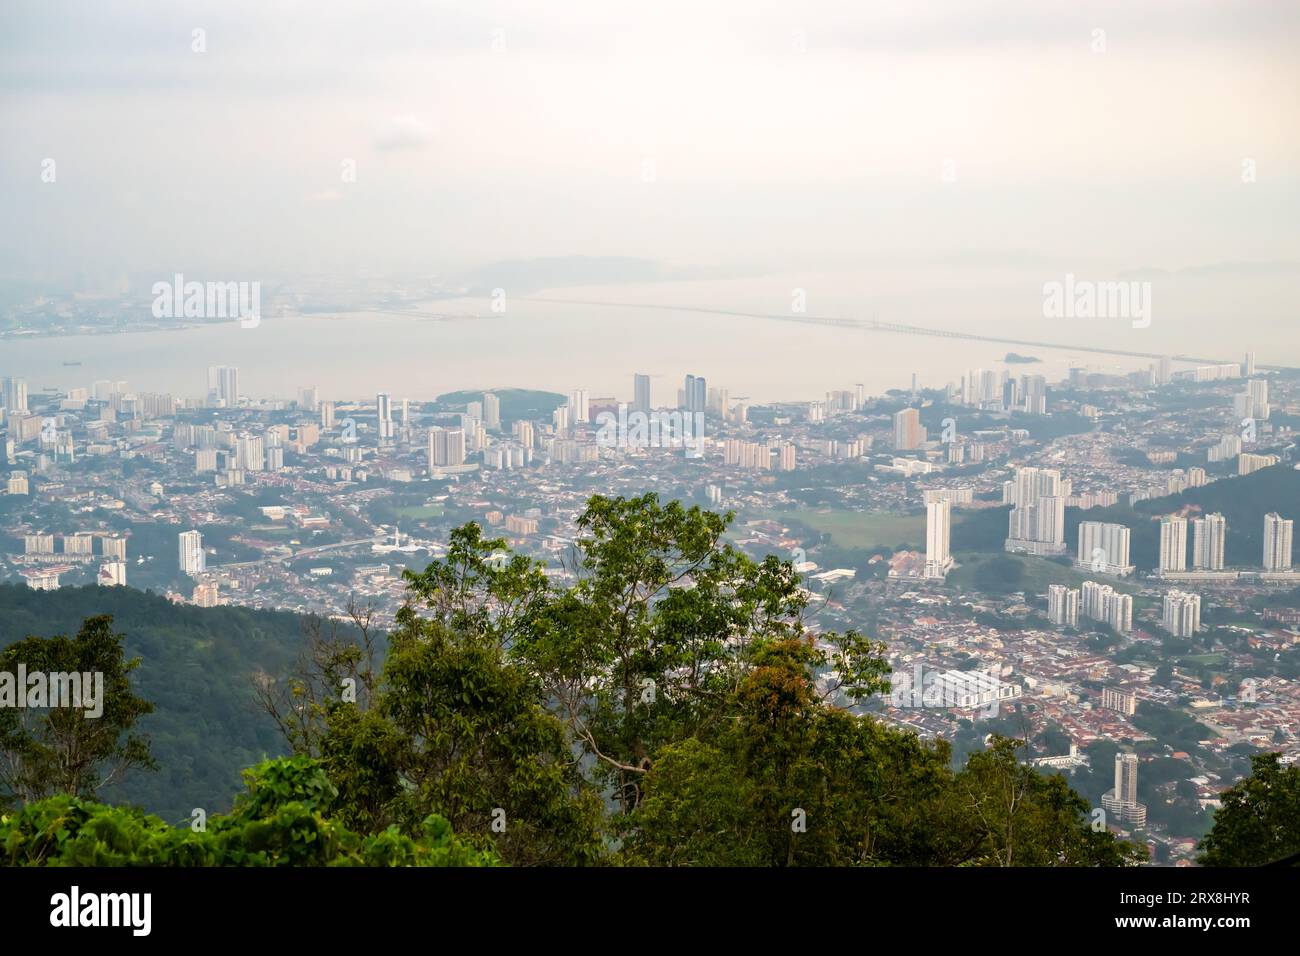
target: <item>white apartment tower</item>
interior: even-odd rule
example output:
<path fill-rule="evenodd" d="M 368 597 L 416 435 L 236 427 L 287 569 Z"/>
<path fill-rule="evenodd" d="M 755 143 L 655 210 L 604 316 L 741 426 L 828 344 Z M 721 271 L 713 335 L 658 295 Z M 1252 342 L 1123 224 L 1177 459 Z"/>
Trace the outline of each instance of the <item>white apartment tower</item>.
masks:
<path fill-rule="evenodd" d="M 1138 759 L 1136 754 L 1128 753 L 1117 753 L 1115 760 L 1115 787 L 1102 796 L 1102 805 L 1106 812 L 1114 815 L 1127 825 L 1140 827 L 1146 824 L 1147 807 L 1137 801 L 1137 785 Z"/>
<path fill-rule="evenodd" d="M 1293 520 L 1283 518 L 1275 512 L 1265 516 L 1264 527 L 1263 566 L 1266 571 L 1280 571 L 1289 570 L 1292 566 L 1293 534 Z"/>
<path fill-rule="evenodd" d="M 1167 515 L 1161 518 L 1159 552 L 1159 568 L 1160 572 L 1173 571 L 1180 572 L 1186 570 L 1187 548 L 1187 521 L 1183 516 Z"/>
<path fill-rule="evenodd" d="M 927 535 L 926 558 L 924 572 L 924 577 L 943 579 L 952 565 L 950 549 L 951 517 L 951 501 L 943 499 L 928 502 L 926 506 L 927 518 Z"/>
<path fill-rule="evenodd" d="M 197 577 L 205 571 L 205 553 L 202 546 L 202 535 L 197 529 L 178 534 L 179 544 L 179 564 L 181 572 L 191 577 Z"/>
<path fill-rule="evenodd" d="M 1132 615 L 1133 603 L 1131 595 L 1115 591 L 1110 585 L 1104 585 L 1094 581 L 1085 581 L 1081 588 L 1080 611 L 1084 617 L 1104 622 L 1119 634 L 1126 634 L 1132 630 Z"/>
<path fill-rule="evenodd" d="M 1013 505 L 1009 518 L 1009 526 L 1005 549 L 1010 552 L 1018 551 L 1041 555 L 1065 554 L 1065 502 L 1071 491 L 1070 482 L 1062 480 L 1058 471 L 1026 467 L 1017 469 L 1015 480 L 1004 483 L 1004 500 Z"/>
<path fill-rule="evenodd" d="M 1171 590 L 1164 595 L 1162 609 L 1162 627 L 1171 634 L 1177 637 L 1191 637 L 1199 630 L 1201 602 L 1198 594 L 1175 590 Z"/>
<path fill-rule="evenodd" d="M 379 393 L 376 397 L 377 432 L 379 441 L 384 441 L 392 438 L 394 433 L 394 425 L 392 417 L 392 402 L 390 393 Z"/>
<path fill-rule="evenodd" d="M 1070 589 L 1063 585 L 1053 584 L 1048 587 L 1048 612 L 1049 618 L 1054 625 L 1077 627 L 1079 614 L 1080 600 L 1080 591 L 1076 589 Z"/>
<path fill-rule="evenodd" d="M 500 398 L 491 392 L 485 392 L 483 399 L 483 424 L 487 429 L 499 430 L 501 423 Z"/>
<path fill-rule="evenodd" d="M 1222 570 L 1225 565 L 1226 521 L 1222 514 L 1215 513 L 1192 519 L 1193 539 L 1193 547 L 1192 568 L 1199 570 Z"/>
<path fill-rule="evenodd" d="M 568 406 L 569 410 L 568 417 L 568 423 L 570 427 L 574 426 L 580 423 L 588 423 L 590 419 L 589 412 L 589 392 L 585 389 L 576 389 L 571 392 Z"/>
<path fill-rule="evenodd" d="M 1090 521 L 1080 522 L 1076 565 L 1093 573 L 1123 576 L 1131 574 L 1135 569 L 1130 562 L 1130 528 L 1120 524 Z"/>
<path fill-rule="evenodd" d="M 430 467 L 463 465 L 465 458 L 465 432 L 461 429 L 447 429 L 436 426 L 430 429 L 428 454 Z"/>

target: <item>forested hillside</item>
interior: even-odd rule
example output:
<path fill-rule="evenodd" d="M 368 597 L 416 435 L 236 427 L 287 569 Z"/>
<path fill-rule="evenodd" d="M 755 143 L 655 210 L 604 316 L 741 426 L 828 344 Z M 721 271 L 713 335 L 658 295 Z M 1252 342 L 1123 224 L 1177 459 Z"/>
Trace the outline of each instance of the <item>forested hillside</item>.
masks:
<path fill-rule="evenodd" d="M 0 584 L 0 649 L 28 636 L 73 635 L 89 616 L 112 615 L 114 630 L 125 634 L 127 655 L 142 661 L 131 677 L 137 693 L 155 705 L 154 712 L 141 719 L 138 729 L 150 737 L 158 771 L 130 774 L 122 785 L 106 789 L 101 796 L 110 802 L 133 802 L 171 822 L 187 818 L 198 806 L 210 813 L 229 809 L 231 799 L 240 788 L 240 771 L 268 757 L 283 754 L 287 748 L 272 719 L 255 704 L 251 683 L 255 672 L 280 675 L 290 670 L 301 645 L 304 619 L 295 614 L 234 607 L 203 608 L 174 604 L 157 595 L 128 588 L 80 587 L 48 592 Z"/>

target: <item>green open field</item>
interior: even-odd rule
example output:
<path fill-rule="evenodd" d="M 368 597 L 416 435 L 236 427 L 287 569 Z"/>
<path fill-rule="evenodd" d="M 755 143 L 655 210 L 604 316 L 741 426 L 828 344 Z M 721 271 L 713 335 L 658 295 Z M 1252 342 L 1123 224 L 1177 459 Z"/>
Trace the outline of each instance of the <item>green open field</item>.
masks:
<path fill-rule="evenodd" d="M 393 510 L 405 521 L 417 521 L 443 517 L 445 508 L 441 505 L 416 505 L 399 507 Z"/>
<path fill-rule="evenodd" d="M 1191 663 L 1214 667 L 1221 665 L 1224 660 L 1224 655 L 1216 653 L 1205 653 L 1207 654 L 1189 655 L 1175 659 L 1178 664 Z"/>
<path fill-rule="evenodd" d="M 255 525 L 249 528 L 251 533 L 258 537 L 269 538 L 283 538 L 285 539 L 295 537 L 302 533 L 300 528 L 292 527 L 287 527 L 283 525 Z"/>
<path fill-rule="evenodd" d="M 924 514 L 914 515 L 900 515 L 895 513 L 839 511 L 811 509 L 798 509 L 789 511 L 766 511 L 750 513 L 747 517 L 764 518 L 782 522 L 796 521 L 819 532 L 832 534 L 832 543 L 839 547 L 868 549 L 883 546 L 893 547 L 902 543 L 919 548 L 924 547 L 926 519 Z M 954 524 L 961 520 L 954 514 Z"/>

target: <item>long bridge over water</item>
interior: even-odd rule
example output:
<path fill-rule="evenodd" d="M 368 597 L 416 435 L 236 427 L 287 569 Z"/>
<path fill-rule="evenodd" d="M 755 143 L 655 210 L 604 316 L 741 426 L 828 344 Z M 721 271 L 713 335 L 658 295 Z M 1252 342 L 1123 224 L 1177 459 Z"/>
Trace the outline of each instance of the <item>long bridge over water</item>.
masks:
<path fill-rule="evenodd" d="M 869 319 L 758 312 L 688 306 L 672 306 L 655 304 L 515 296 L 514 300 L 580 306 L 628 308 L 698 313 L 773 320 L 845 328 L 857 330 L 940 337 L 1051 349 L 1072 352 L 1082 352 L 1158 360 L 1166 357 L 1173 361 L 1204 365 L 1232 364 L 1232 360 L 1177 354 L 1118 349 L 1105 347 L 987 335 Z M 1260 370 L 1288 370 L 1290 366 L 1256 365 Z"/>

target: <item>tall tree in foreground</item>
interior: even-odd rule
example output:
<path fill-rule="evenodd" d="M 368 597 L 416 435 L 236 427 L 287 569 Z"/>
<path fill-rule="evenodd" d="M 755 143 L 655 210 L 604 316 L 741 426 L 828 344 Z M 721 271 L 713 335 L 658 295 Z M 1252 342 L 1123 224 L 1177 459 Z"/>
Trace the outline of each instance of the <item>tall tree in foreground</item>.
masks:
<path fill-rule="evenodd" d="M 1045 777 L 1016 760 L 1016 741 L 997 740 L 989 751 L 975 755 L 959 775 L 950 771 L 948 747 L 823 704 L 813 679 L 816 651 L 804 641 L 789 641 L 764 646 L 736 696 L 736 716 L 707 741 L 694 738 L 661 749 L 645 779 L 644 798 L 627 819 L 624 861 L 653 865 L 843 866 L 847 865 L 1124 866 L 1145 861 L 1146 849 L 1117 841 L 1111 833 L 1090 828 L 1086 803 L 1058 777 Z"/>
<path fill-rule="evenodd" d="M 594 783 L 613 794 L 625 814 L 639 805 L 645 776 L 661 747 L 696 736 L 706 738 L 734 718 L 737 692 L 755 666 L 755 656 L 765 645 L 803 638 L 801 614 L 808 602 L 791 564 L 771 556 L 757 563 L 723 540 L 730 518 L 648 494 L 635 498 L 592 497 L 577 524 L 586 533 L 578 544 L 577 583 L 547 603 L 534 603 L 516 631 L 511 655 L 541 677 L 550 700 L 590 759 Z M 853 633 L 825 636 L 835 647 L 834 660 L 820 660 L 820 667 L 834 670 L 825 694 L 861 697 L 880 689 L 888 667 L 879 656 L 880 646 Z"/>
<path fill-rule="evenodd" d="M 1221 794 L 1221 807 L 1215 814 L 1213 827 L 1200 844 L 1201 854 L 1197 861 L 1205 866 L 1253 866 L 1271 863 L 1300 853 L 1300 766 L 1283 767 L 1279 753 L 1265 753 L 1251 756 L 1252 773 Z"/>
<path fill-rule="evenodd" d="M 0 805 L 40 799 L 58 793 L 89 798 L 133 769 L 155 769 L 147 738 L 132 731 L 137 721 L 154 707 L 132 691 L 128 675 L 140 664 L 139 659 L 125 659 L 124 636 L 113 632 L 109 615 L 87 618 L 76 636 L 28 637 L 0 651 L 0 679 L 7 675 L 14 693 L 28 694 L 29 688 L 16 686 L 20 667 L 28 675 L 39 674 L 49 687 L 57 679 L 53 675 L 90 675 L 92 682 L 102 677 L 102 698 L 94 702 L 97 715 L 88 716 L 86 707 L 16 707 L 13 701 L 0 708 Z M 90 687 L 82 687 L 83 698 L 92 692 Z"/>
<path fill-rule="evenodd" d="M 569 865 L 596 862 L 601 850 L 602 812 L 598 795 L 583 781 L 563 724 L 548 710 L 538 677 L 506 656 L 513 631 L 531 605 L 546 599 L 547 585 L 539 565 L 520 555 L 493 561 L 504 553 L 505 541 L 486 539 L 473 523 L 453 532 L 447 557 L 416 573 L 407 571 L 408 601 L 398 612 L 381 669 L 373 667 L 368 641 L 313 641 L 305 667 L 284 692 L 268 684 L 261 698 L 298 754 L 317 757 L 340 791 L 334 812 L 348 827 L 372 833 L 393 825 L 414 836 L 430 814 L 447 819 L 459 837 L 475 846 L 491 847 L 512 865 Z M 349 698 L 340 685 L 364 691 Z M 355 632 L 370 635 L 354 616 Z"/>
<path fill-rule="evenodd" d="M 997 866 L 1127 866 L 1147 861 L 1146 847 L 1117 840 L 1107 829 L 1094 829 L 1088 818 L 1090 808 L 1086 800 L 1070 788 L 1062 775 L 1045 776 L 1016 757 L 1024 742 L 995 737 L 988 749 L 971 755 L 965 767 L 955 777 L 948 826 L 970 846 L 964 862 Z"/>
<path fill-rule="evenodd" d="M 821 656 L 809 640 L 793 639 L 765 644 L 754 655 L 753 666 L 732 698 L 731 716 L 714 731 L 660 748 L 646 776 L 643 798 L 626 819 L 625 861 L 655 865 L 848 865 L 885 862 L 932 862 L 926 805 L 940 797 L 950 777 L 947 746 L 929 743 L 825 704 L 813 679 Z"/>
<path fill-rule="evenodd" d="M 600 848 L 601 805 L 595 793 L 583 785 L 561 722 L 546 710 L 538 682 L 522 668 L 509 664 L 501 647 L 471 632 L 451 630 L 438 621 L 423 619 L 410 604 L 400 611 L 373 709 L 364 713 L 343 704 L 333 709 L 322 747 L 322 762 L 339 787 L 344 820 L 369 832 L 394 822 L 410 833 L 431 813 L 446 818 L 459 836 L 478 845 L 491 845 L 511 865 L 569 865 L 596 862 Z"/>

